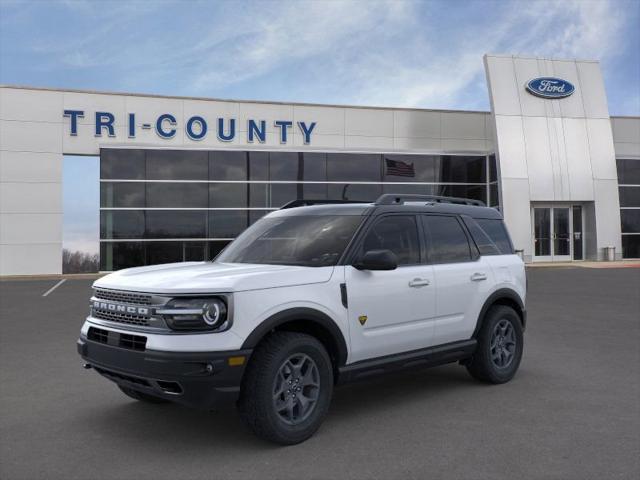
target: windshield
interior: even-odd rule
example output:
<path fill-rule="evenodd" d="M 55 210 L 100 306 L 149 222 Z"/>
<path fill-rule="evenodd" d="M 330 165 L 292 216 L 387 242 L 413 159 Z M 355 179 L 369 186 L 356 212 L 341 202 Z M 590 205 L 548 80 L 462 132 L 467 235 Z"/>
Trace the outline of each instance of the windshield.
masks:
<path fill-rule="evenodd" d="M 223 251 L 214 261 L 222 263 L 241 263 L 295 265 L 312 267 L 333 266 L 337 263 L 362 220 L 362 216 L 315 216 L 283 216 L 261 219 L 244 232 Z"/>

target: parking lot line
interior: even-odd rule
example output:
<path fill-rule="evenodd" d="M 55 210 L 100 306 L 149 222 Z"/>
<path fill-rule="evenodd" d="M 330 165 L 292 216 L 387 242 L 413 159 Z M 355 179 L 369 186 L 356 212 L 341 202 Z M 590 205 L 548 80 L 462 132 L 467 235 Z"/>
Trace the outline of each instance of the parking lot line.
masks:
<path fill-rule="evenodd" d="M 45 297 L 49 295 L 52 292 L 61 285 L 66 282 L 66 279 L 62 279 L 52 287 L 44 293 L 43 294 L 42 296 Z"/>

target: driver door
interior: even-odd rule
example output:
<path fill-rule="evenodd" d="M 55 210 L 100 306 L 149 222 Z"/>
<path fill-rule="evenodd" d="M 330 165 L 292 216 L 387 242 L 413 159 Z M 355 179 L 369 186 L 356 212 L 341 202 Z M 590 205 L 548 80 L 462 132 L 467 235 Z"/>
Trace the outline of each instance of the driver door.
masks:
<path fill-rule="evenodd" d="M 436 290 L 433 267 L 425 263 L 425 247 L 415 215 L 390 214 L 376 219 L 365 233 L 354 258 L 360 258 L 367 250 L 390 249 L 398 258 L 398 266 L 395 270 L 379 271 L 359 270 L 350 265 L 345 266 L 345 279 L 348 295 L 348 314 L 351 348 L 350 358 L 353 362 L 432 346 L 434 334 L 434 318 L 436 314 L 435 294 Z"/>

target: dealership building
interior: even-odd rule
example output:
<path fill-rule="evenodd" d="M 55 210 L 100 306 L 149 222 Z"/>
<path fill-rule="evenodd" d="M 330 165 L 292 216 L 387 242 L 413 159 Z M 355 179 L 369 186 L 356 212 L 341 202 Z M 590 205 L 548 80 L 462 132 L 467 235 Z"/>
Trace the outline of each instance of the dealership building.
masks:
<path fill-rule="evenodd" d="M 605 260 L 613 247 L 616 258 L 640 258 L 640 117 L 610 117 L 601 69 L 597 61 L 548 59 L 487 54 L 484 58 L 491 112 L 366 107 L 207 99 L 6 86 L 0 87 L 0 275 L 62 273 L 62 167 L 64 155 L 100 156 L 100 270 L 107 271 L 139 265 L 211 258 L 239 233 L 263 215 L 294 199 L 373 201 L 383 193 L 422 194 L 473 198 L 502 211 L 515 245 L 527 262 Z"/>

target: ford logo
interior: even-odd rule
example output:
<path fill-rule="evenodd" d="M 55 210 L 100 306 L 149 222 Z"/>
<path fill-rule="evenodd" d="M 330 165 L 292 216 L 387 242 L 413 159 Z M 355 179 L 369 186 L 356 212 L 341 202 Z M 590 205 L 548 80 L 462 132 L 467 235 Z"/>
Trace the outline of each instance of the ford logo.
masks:
<path fill-rule="evenodd" d="M 559 78 L 549 77 L 541 77 L 530 80 L 526 85 L 526 89 L 532 94 L 540 97 L 554 99 L 568 97 L 575 91 L 574 85 L 567 81 Z"/>

